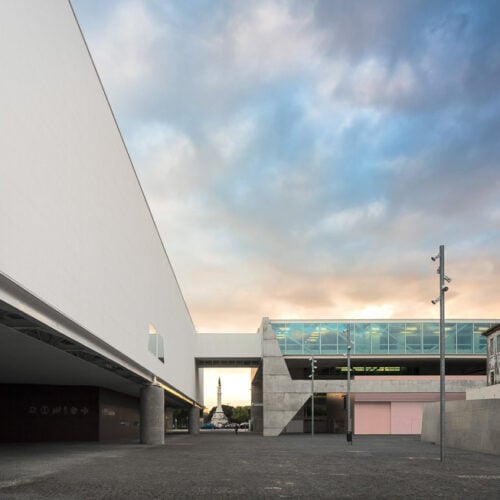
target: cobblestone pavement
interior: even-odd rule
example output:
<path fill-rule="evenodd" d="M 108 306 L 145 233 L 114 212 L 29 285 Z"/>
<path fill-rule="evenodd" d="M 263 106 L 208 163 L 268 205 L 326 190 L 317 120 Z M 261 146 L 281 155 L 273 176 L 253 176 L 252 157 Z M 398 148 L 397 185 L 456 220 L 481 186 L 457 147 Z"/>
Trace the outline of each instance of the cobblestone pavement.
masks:
<path fill-rule="evenodd" d="M 75 499 L 212 498 L 216 499 L 255 498 L 461 498 L 500 498 L 500 457 L 447 448 L 444 463 L 439 461 L 439 447 L 409 436 L 354 436 L 353 445 L 348 445 L 343 435 L 286 435 L 276 438 L 266 438 L 246 432 L 207 431 L 195 436 L 184 434 L 167 435 L 165 446 L 148 447 L 135 444 L 36 444 L 0 445 L 0 499 Z"/>

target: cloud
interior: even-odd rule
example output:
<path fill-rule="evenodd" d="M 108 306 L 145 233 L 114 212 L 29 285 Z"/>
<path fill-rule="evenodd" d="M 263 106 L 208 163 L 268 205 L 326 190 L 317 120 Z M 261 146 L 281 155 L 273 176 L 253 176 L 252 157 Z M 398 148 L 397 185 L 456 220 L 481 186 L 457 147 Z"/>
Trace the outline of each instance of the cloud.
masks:
<path fill-rule="evenodd" d="M 386 0 L 379 2 L 283 1 L 170 3 L 129 1 L 99 2 L 74 0 L 75 8 L 197 327 L 203 330 L 255 331 L 262 317 L 350 317 L 387 314 L 393 317 L 434 317 L 435 271 L 429 260 L 439 244 L 446 244 L 450 273 L 454 278 L 448 297 L 449 314 L 464 316 L 497 316 L 498 294 L 494 288 L 500 259 L 491 249 L 499 247 L 500 179 L 500 34 L 495 23 L 500 13 L 499 2 Z"/>
<path fill-rule="evenodd" d="M 312 11 L 303 9 L 295 13 L 285 2 L 273 2 L 254 2 L 235 15 L 228 24 L 228 40 L 231 45 L 234 60 L 238 68 L 246 77 L 250 76 L 257 80 L 278 77 L 282 78 L 284 74 L 297 73 L 319 62 L 315 57 L 320 41 L 315 31 L 310 29 L 312 18 Z"/>
<path fill-rule="evenodd" d="M 318 226 L 311 232 L 316 233 L 337 233 L 348 232 L 361 225 L 365 228 L 367 224 L 372 224 L 384 216 L 385 212 L 385 205 L 383 201 L 374 201 L 364 205 L 342 210 L 336 213 L 329 215 L 319 222 Z"/>
<path fill-rule="evenodd" d="M 161 43 L 165 43 L 165 32 L 143 2 L 136 0 L 130 0 L 111 5 L 111 11 L 105 21 L 97 24 L 89 23 L 90 29 L 87 34 L 91 41 L 92 47 L 91 53 L 99 69 L 105 68 L 106 87 L 117 103 L 139 90 L 146 80 L 153 78 L 155 67 L 152 55 L 155 46 Z M 78 14 L 78 2 L 75 2 Z"/>

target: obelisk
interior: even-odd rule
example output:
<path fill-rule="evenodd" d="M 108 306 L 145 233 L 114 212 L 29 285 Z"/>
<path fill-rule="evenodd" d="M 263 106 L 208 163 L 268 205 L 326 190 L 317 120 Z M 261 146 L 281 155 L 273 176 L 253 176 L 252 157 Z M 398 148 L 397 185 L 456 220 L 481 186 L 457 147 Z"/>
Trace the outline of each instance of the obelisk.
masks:
<path fill-rule="evenodd" d="M 217 427 L 221 427 L 229 422 L 224 413 L 222 406 L 222 398 L 221 381 L 219 376 L 218 382 L 217 393 L 217 406 L 215 411 L 211 419 L 211 423 Z"/>

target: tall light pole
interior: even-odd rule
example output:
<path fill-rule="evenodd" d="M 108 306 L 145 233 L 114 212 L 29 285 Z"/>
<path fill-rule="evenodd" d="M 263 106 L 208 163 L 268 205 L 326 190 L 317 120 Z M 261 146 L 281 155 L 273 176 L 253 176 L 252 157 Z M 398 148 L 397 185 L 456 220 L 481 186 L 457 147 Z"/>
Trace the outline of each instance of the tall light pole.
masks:
<path fill-rule="evenodd" d="M 351 414 L 351 390 L 350 386 L 351 378 L 351 349 L 350 328 L 350 324 L 347 324 L 347 331 L 346 329 L 347 337 L 347 399 L 346 403 L 347 407 L 347 442 L 350 442 L 352 445 L 352 437 Z"/>
<path fill-rule="evenodd" d="M 317 367 L 317 359 L 316 361 L 313 355 L 309 360 L 311 364 L 311 376 L 310 374 L 311 382 L 311 436 L 314 436 L 314 396 L 315 392 L 314 391 L 314 377 L 315 371 Z"/>
<path fill-rule="evenodd" d="M 443 463 L 445 456 L 445 294 L 448 290 L 448 286 L 446 286 L 445 282 L 450 283 L 451 279 L 445 273 L 445 258 L 444 245 L 440 245 L 439 252 L 440 253 L 430 258 L 433 261 L 439 260 L 439 267 L 437 271 L 439 275 L 439 288 L 440 292 L 439 297 L 431 301 L 433 304 L 440 303 L 440 389 L 440 459 Z"/>

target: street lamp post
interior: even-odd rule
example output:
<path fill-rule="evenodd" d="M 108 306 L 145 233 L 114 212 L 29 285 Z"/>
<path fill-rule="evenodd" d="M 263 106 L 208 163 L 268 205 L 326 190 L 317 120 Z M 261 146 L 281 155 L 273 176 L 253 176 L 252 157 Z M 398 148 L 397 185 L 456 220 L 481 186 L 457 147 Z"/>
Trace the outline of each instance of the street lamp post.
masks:
<path fill-rule="evenodd" d="M 350 326 L 348 323 L 347 328 L 347 399 L 346 403 L 347 407 L 347 442 L 352 443 L 352 437 L 351 414 L 351 353 Z"/>
<path fill-rule="evenodd" d="M 444 245 L 440 245 L 439 252 L 440 253 L 430 258 L 433 261 L 439 260 L 439 267 L 437 271 L 439 275 L 439 288 L 440 292 L 439 297 L 431 301 L 433 304 L 440 303 L 440 353 L 440 459 L 443 463 L 445 456 L 445 293 L 449 290 L 445 282 L 450 283 L 451 279 L 445 273 L 445 260 Z"/>
<path fill-rule="evenodd" d="M 315 409 L 314 404 L 314 394 L 315 396 L 314 387 L 314 377 L 315 371 L 317 367 L 317 360 L 314 359 L 314 356 L 308 359 L 311 363 L 311 376 L 310 374 L 311 382 L 311 436 L 314 436 L 314 411 Z"/>

